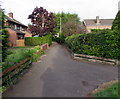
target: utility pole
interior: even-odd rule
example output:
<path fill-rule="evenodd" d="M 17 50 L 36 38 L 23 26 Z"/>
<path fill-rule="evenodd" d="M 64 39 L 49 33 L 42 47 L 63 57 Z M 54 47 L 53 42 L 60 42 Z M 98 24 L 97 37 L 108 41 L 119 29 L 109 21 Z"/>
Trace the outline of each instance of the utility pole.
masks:
<path fill-rule="evenodd" d="M 61 25 L 62 27 L 61 20 L 61 15 L 60 17 L 60 34 L 62 31 Z"/>

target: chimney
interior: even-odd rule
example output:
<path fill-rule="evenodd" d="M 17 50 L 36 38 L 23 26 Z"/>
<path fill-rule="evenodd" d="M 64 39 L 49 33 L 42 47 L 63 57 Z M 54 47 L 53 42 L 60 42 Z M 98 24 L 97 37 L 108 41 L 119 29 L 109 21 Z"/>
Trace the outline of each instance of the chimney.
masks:
<path fill-rule="evenodd" d="M 99 24 L 100 22 L 99 16 L 96 16 L 96 23 Z"/>
<path fill-rule="evenodd" d="M 11 13 L 13 12 L 9 13 L 9 17 L 13 18 L 13 13 Z"/>

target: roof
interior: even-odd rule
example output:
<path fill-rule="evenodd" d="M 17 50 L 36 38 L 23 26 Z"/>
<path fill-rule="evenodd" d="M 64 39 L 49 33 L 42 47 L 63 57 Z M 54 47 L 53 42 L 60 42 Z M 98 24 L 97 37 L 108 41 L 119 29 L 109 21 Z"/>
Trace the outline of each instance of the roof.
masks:
<path fill-rule="evenodd" d="M 112 25 L 114 19 L 98 19 L 100 20 L 100 24 L 98 25 Z M 96 19 L 85 19 L 84 21 L 86 26 L 95 26 L 96 24 Z"/>
<path fill-rule="evenodd" d="M 6 19 L 17 24 L 21 25 L 25 27 L 27 27 L 27 26 L 18 21 L 13 18 L 11 18 L 7 16 L 5 16 Z"/>

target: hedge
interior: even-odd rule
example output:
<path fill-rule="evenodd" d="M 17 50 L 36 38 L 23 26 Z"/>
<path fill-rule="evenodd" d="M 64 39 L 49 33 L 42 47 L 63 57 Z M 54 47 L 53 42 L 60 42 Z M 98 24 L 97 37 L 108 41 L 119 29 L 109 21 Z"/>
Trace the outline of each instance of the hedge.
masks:
<path fill-rule="evenodd" d="M 119 56 L 120 48 L 119 50 L 120 42 L 119 44 L 120 38 L 120 33 L 118 31 L 106 30 L 101 30 L 100 32 L 85 34 L 83 34 L 73 35 L 66 38 L 65 41 L 66 45 L 75 53 L 81 54 L 92 55 L 100 57 L 102 57 L 116 59 L 120 59 L 120 54 Z"/>
<path fill-rule="evenodd" d="M 28 46 L 32 46 L 41 45 L 47 43 L 48 43 L 50 46 L 52 42 L 52 38 L 51 34 L 48 35 L 40 37 L 26 37 L 25 40 L 25 45 Z"/>

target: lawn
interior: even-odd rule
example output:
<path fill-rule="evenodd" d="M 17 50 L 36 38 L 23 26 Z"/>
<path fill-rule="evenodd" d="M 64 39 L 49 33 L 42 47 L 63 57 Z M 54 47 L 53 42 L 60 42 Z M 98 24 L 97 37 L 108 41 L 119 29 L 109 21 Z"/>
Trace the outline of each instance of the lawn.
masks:
<path fill-rule="evenodd" d="M 102 91 L 98 92 L 94 95 L 93 96 L 98 98 L 99 97 L 110 97 L 110 99 L 115 99 L 111 97 L 117 97 L 115 98 L 120 99 L 120 94 L 117 92 L 120 92 L 120 81 L 117 82 L 113 84 L 113 85 Z"/>

